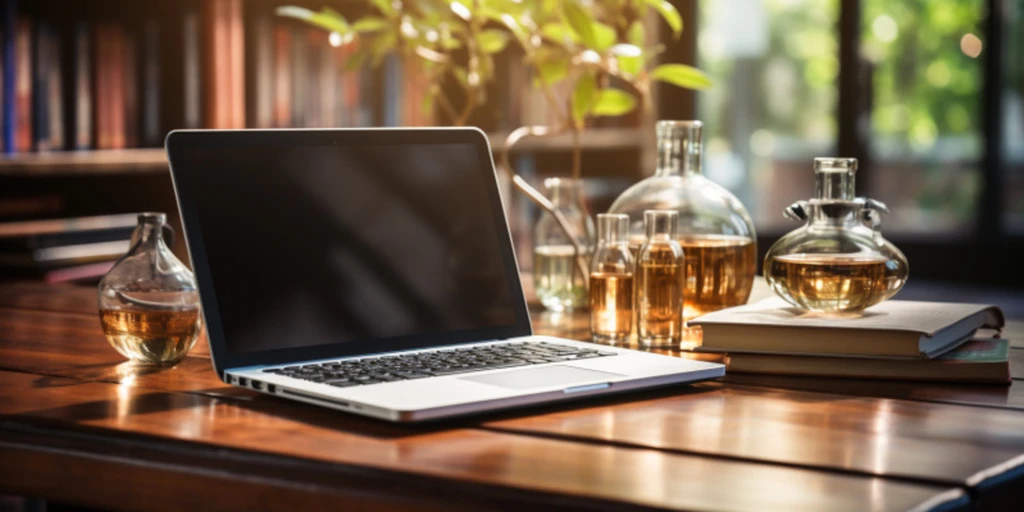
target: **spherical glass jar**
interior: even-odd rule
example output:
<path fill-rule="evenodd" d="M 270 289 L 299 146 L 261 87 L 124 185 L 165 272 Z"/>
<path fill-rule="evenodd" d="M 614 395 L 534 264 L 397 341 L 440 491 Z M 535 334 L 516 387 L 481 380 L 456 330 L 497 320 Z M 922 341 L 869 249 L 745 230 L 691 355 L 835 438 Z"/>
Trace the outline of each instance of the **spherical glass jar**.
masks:
<path fill-rule="evenodd" d="M 857 160 L 850 158 L 816 158 L 814 162 L 816 197 L 808 201 L 801 201 L 787 208 L 785 215 L 791 219 L 805 221 L 805 225 L 783 236 L 767 252 L 764 264 L 764 274 L 771 289 L 790 304 L 806 310 L 830 313 L 848 313 L 861 311 L 895 295 L 904 286 L 909 274 L 909 265 L 901 251 L 881 235 L 881 214 L 888 213 L 885 205 L 875 200 L 854 197 Z"/>
<path fill-rule="evenodd" d="M 103 329 L 110 344 L 121 354 L 133 362 L 164 365 L 179 362 L 194 345 L 201 330 L 200 304 L 193 275 L 172 253 L 163 239 L 163 231 L 167 228 L 164 213 L 141 213 L 138 218 L 139 223 L 132 236 L 130 249 L 101 280 L 98 290 L 99 313 Z"/>
<path fill-rule="evenodd" d="M 686 279 L 683 317 L 687 321 L 708 312 L 747 303 L 752 288 L 757 266 L 756 234 L 753 223 L 743 204 L 730 192 L 702 175 L 702 123 L 698 121 L 662 121 L 656 124 L 657 135 L 658 165 L 654 175 L 635 184 L 620 195 L 608 211 L 629 215 L 631 246 L 635 253 L 643 243 L 645 235 L 644 212 L 650 210 L 674 210 L 678 213 L 677 239 L 684 252 Z"/>

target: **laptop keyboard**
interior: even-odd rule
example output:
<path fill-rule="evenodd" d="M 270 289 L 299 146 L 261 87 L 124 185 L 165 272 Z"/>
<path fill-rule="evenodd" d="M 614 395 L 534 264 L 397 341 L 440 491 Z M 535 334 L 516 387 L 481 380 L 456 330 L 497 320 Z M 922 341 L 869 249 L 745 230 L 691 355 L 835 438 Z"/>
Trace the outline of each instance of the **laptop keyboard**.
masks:
<path fill-rule="evenodd" d="M 340 387 L 346 387 L 457 374 L 479 371 L 578 360 L 616 355 L 617 352 L 586 348 L 580 348 L 541 342 L 515 342 L 500 344 L 350 360 L 277 368 L 264 369 L 263 372 L 284 375 L 298 379 Z"/>

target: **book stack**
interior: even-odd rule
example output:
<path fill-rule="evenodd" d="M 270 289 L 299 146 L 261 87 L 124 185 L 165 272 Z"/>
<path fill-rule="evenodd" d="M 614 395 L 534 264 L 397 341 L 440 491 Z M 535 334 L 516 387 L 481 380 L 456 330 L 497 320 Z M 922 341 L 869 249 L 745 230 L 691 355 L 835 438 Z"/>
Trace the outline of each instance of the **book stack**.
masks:
<path fill-rule="evenodd" d="M 904 301 L 885 301 L 857 315 L 838 316 L 808 312 L 792 307 L 777 297 L 752 304 L 723 310 L 702 316 L 689 323 L 703 329 L 703 343 L 698 351 L 728 354 L 728 371 L 792 375 L 938 381 L 1008 383 L 1010 379 L 1008 358 L 1010 345 L 1007 340 L 984 335 L 978 330 L 1003 328 L 1005 321 L 1002 311 L 993 305 Z"/>
<path fill-rule="evenodd" d="M 103 276 L 113 266 L 114 262 L 129 250 L 131 235 L 136 225 L 137 214 L 120 214 L 86 217 L 0 223 L 0 271 L 8 275 L 21 275 L 41 278 L 48 282 L 64 282 L 94 279 Z"/>

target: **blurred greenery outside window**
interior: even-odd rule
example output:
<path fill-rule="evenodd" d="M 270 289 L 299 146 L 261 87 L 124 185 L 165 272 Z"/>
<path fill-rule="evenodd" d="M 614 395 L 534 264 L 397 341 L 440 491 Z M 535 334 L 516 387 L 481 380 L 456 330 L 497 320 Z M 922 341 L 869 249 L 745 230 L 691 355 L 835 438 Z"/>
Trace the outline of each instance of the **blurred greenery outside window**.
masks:
<path fill-rule="evenodd" d="M 1003 30 L 1004 66 L 1004 80 L 1001 107 L 1005 181 L 1006 185 L 1003 189 L 1004 213 L 1004 221 L 1008 232 L 1019 235 L 1024 234 L 1024 0 L 1007 0 L 1004 6 Z"/>
<path fill-rule="evenodd" d="M 699 116 L 707 122 L 706 174 L 738 195 L 749 207 L 760 229 L 767 233 L 785 231 L 794 226 L 780 216 L 783 206 L 812 195 L 811 157 L 836 156 L 839 67 L 838 0 L 701 0 L 699 4 L 698 65 L 712 77 L 716 87 L 698 95 Z M 859 187 L 858 192 L 887 202 L 893 212 L 884 223 L 887 231 L 906 233 L 966 233 L 975 218 L 980 190 L 982 61 L 977 58 L 983 47 L 984 2 L 977 0 L 861 0 L 860 65 L 869 73 L 871 88 L 863 92 L 870 106 L 867 141 L 871 162 L 870 188 Z M 1016 101 L 1020 101 L 1020 75 L 1017 71 Z M 1018 38 L 1016 52 L 1017 61 L 1021 60 Z"/>

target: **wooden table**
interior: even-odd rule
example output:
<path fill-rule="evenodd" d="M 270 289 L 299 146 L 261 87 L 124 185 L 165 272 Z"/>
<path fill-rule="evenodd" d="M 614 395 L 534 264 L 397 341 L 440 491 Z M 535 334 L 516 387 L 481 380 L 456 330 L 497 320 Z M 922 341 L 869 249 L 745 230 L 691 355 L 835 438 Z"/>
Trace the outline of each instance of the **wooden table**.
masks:
<path fill-rule="evenodd" d="M 222 384 L 212 372 L 204 342 L 174 369 L 152 370 L 125 364 L 100 334 L 93 288 L 26 284 L 0 285 L 0 492 L 96 507 L 162 510 L 215 509 L 478 510 L 482 509 L 713 510 L 894 510 L 1019 509 L 1024 499 L 1024 391 L 1020 380 L 1009 387 L 925 384 L 730 375 L 725 380 L 620 397 L 421 426 L 398 426 L 280 400 Z M 538 332 L 586 338 L 586 316 L 536 313 Z M 1022 375 L 1024 349 L 1013 348 L 1014 375 Z"/>

